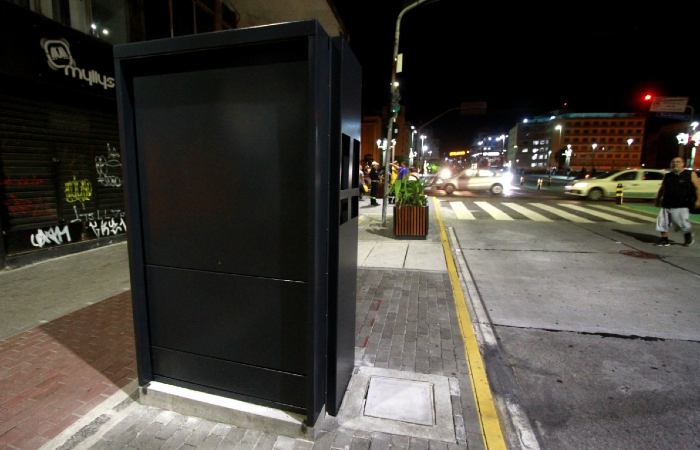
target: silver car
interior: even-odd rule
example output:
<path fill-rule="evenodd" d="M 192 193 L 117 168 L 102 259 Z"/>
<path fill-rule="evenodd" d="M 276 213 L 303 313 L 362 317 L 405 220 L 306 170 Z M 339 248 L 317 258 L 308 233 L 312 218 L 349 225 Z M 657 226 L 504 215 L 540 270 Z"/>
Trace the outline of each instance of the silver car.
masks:
<path fill-rule="evenodd" d="M 640 198 L 653 199 L 657 194 L 666 171 L 654 169 L 628 169 L 601 173 L 589 178 L 576 180 L 569 184 L 565 188 L 565 193 L 567 194 L 586 198 L 590 200 L 599 200 L 606 197 L 610 198 L 616 196 L 618 183 L 622 185 L 623 193 L 624 198 Z"/>
<path fill-rule="evenodd" d="M 468 169 L 448 178 L 437 178 L 433 186 L 437 189 L 444 190 L 446 194 L 451 194 L 455 191 L 488 191 L 495 195 L 501 194 L 510 187 L 512 176 L 509 172 L 500 170 L 484 169 Z"/>

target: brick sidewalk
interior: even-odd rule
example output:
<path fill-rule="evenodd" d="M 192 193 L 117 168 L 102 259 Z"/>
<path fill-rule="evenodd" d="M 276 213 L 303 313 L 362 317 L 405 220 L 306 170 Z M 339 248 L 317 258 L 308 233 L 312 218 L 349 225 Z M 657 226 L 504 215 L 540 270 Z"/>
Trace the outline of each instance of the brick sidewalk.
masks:
<path fill-rule="evenodd" d="M 451 443 L 372 430 L 345 428 L 337 418 L 329 417 L 315 443 L 221 424 L 141 405 L 128 396 L 113 406 L 94 408 L 136 378 L 133 329 L 129 291 L 121 294 L 0 342 L 0 450 L 36 450 L 91 412 L 64 441 L 51 443 L 62 449 L 185 449 L 312 450 L 370 449 L 427 450 L 484 449 L 448 273 L 397 269 L 358 269 L 355 358 L 357 367 L 365 366 L 444 376 L 454 378 L 458 389 L 450 391 L 456 440 Z"/>
<path fill-rule="evenodd" d="M 128 291 L 74 312 L 58 319 L 0 341 L 0 450 L 30 450 L 39 448 L 131 381 L 136 378 L 133 325 L 130 292 Z"/>

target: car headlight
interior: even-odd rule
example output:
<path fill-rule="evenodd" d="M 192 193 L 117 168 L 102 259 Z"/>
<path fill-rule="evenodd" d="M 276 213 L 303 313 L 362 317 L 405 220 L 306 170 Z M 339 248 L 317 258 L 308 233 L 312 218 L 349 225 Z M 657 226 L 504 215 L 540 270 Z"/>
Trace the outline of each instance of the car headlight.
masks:
<path fill-rule="evenodd" d="M 586 182 L 582 183 L 576 183 L 572 186 L 575 188 L 582 188 L 588 186 L 588 183 L 584 183 Z"/>

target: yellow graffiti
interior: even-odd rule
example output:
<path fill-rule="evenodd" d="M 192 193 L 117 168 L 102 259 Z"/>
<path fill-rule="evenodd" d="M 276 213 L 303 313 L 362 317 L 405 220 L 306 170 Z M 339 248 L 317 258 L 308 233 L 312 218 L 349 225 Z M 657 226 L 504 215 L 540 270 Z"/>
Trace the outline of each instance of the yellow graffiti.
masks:
<path fill-rule="evenodd" d="M 65 183 L 65 191 L 66 199 L 69 203 L 80 202 L 82 206 L 82 209 L 85 209 L 84 202 L 90 200 L 93 192 L 91 182 L 86 179 L 76 180 L 76 176 L 73 176 L 73 180 Z"/>

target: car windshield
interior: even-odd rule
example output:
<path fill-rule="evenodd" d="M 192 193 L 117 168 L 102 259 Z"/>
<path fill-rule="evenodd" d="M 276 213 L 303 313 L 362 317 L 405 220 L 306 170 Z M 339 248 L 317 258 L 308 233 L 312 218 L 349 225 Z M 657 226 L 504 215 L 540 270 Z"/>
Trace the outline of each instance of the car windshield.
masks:
<path fill-rule="evenodd" d="M 612 171 L 608 171 L 600 173 L 598 173 L 595 175 L 588 178 L 592 179 L 602 179 L 610 177 L 616 174 L 621 172 L 621 170 L 616 170 Z"/>

